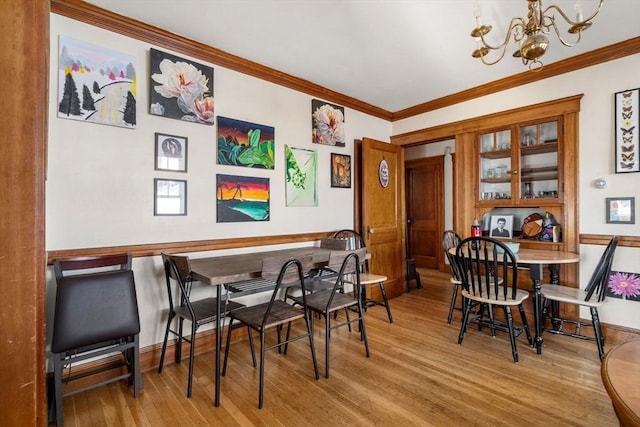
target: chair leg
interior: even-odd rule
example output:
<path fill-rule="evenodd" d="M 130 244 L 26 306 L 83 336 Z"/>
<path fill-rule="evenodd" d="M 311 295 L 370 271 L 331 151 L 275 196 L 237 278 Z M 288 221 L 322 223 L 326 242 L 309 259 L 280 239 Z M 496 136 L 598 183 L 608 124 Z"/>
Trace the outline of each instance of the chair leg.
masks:
<path fill-rule="evenodd" d="M 595 306 L 590 308 L 592 320 L 592 324 L 594 331 L 600 360 L 602 361 L 605 355 L 604 348 L 604 338 L 602 334 L 601 326 L 597 309 Z"/>
<path fill-rule="evenodd" d="M 178 331 L 178 338 L 176 350 L 175 355 L 175 363 L 180 363 L 182 358 L 182 352 L 183 330 L 183 326 L 184 318 L 180 316 L 179 320 Z"/>
<path fill-rule="evenodd" d="M 455 308 L 455 304 L 457 297 L 459 289 L 459 285 L 454 285 L 448 316 L 447 321 L 448 324 L 451 324 L 452 320 L 453 312 Z"/>
<path fill-rule="evenodd" d="M 359 317 L 359 326 L 361 333 L 361 340 L 364 341 L 366 357 L 370 357 L 370 353 L 367 336 L 366 331 L 365 321 L 364 314 L 361 307 L 358 307 L 359 311 L 358 313 Z"/>
<path fill-rule="evenodd" d="M 64 354 L 54 354 L 54 398 L 55 402 L 56 422 L 58 426 L 62 426 L 63 424 L 62 383 L 62 372 L 64 368 L 64 365 L 62 361 L 64 357 Z"/>
<path fill-rule="evenodd" d="M 511 311 L 510 306 L 503 306 L 504 313 L 507 320 L 508 327 L 511 346 L 514 363 L 518 364 L 518 356 L 516 344 L 516 340 L 514 328 L 513 317 Z"/>
<path fill-rule="evenodd" d="M 165 335 L 163 343 L 158 370 L 159 375 L 162 372 L 166 349 L 168 341 L 168 337 L 170 332 L 170 327 L 174 317 L 172 313 L 170 313 L 167 322 L 166 330 L 165 331 Z"/>
<path fill-rule="evenodd" d="M 143 386 L 140 366 L 139 359 L 139 335 L 134 335 L 134 345 L 132 353 L 132 362 L 131 360 L 134 392 L 134 398 L 138 398 Z"/>
<path fill-rule="evenodd" d="M 251 351 L 253 367 L 255 368 L 257 366 L 255 353 L 255 349 L 253 340 L 252 335 L 252 331 L 251 327 L 247 326 L 248 335 L 249 343 Z"/>
<path fill-rule="evenodd" d="M 329 379 L 329 367 L 330 355 L 329 351 L 330 333 L 330 321 L 331 313 L 326 313 L 325 316 L 325 377 Z"/>
<path fill-rule="evenodd" d="M 259 391 L 258 408 L 261 409 L 263 408 L 263 397 L 264 375 L 265 349 L 265 331 L 261 329 L 260 334 L 260 364 L 259 371 L 260 369 L 259 386 Z"/>
<path fill-rule="evenodd" d="M 196 338 L 196 333 L 197 327 L 196 323 L 192 321 L 191 333 L 190 342 L 189 359 L 188 374 L 188 378 L 187 397 L 190 398 L 192 394 L 192 379 L 193 373 L 194 357 Z"/>
<path fill-rule="evenodd" d="M 312 320 L 309 320 L 313 317 L 311 313 L 307 313 L 305 316 L 305 323 L 307 328 L 307 332 L 309 339 L 310 348 L 312 357 L 312 361 L 314 369 L 315 379 L 318 380 L 319 378 L 319 374 L 317 361 L 314 343 L 313 332 Z"/>
<path fill-rule="evenodd" d="M 522 304 L 521 303 L 518 307 L 520 314 L 521 319 L 525 332 L 529 346 L 533 346 L 534 344 L 530 331 L 524 308 Z"/>
<path fill-rule="evenodd" d="M 384 304 L 386 309 L 389 321 L 389 323 L 393 323 L 393 320 L 390 309 L 389 302 L 386 292 L 384 284 L 384 282 L 380 282 L 379 285 L 383 299 Z"/>
<path fill-rule="evenodd" d="M 233 318 L 230 318 L 228 327 L 227 338 L 226 342 L 224 358 L 222 371 L 221 372 L 221 376 L 225 376 L 226 375 L 226 371 L 229 351 L 230 347 L 231 337 L 231 333 L 233 321 Z M 251 340 L 251 335 L 249 335 L 249 339 Z M 252 354 L 253 356 L 253 352 L 252 350 Z"/>
<path fill-rule="evenodd" d="M 459 334 L 458 340 L 458 344 L 461 345 L 465 334 L 468 321 L 468 317 L 471 310 L 471 300 L 466 298 L 462 301 L 464 301 L 463 318 L 462 317 L 461 328 Z"/>

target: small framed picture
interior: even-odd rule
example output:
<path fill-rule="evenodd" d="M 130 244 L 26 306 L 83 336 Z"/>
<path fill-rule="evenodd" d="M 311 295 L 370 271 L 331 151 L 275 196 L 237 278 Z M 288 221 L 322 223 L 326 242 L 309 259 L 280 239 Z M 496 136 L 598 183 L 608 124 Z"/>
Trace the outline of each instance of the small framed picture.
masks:
<path fill-rule="evenodd" d="M 617 198 L 606 198 L 606 222 L 612 224 L 635 224 L 635 197 L 619 197 Z"/>
<path fill-rule="evenodd" d="M 493 238 L 513 238 L 513 223 L 514 215 L 491 215 L 490 220 L 490 231 L 489 236 Z"/>
<path fill-rule="evenodd" d="M 351 155 L 343 155 L 335 153 L 331 153 L 331 187 L 346 188 L 351 188 Z"/>
<path fill-rule="evenodd" d="M 180 172 L 187 172 L 187 138 L 185 137 L 160 133 L 155 133 L 155 170 L 160 170 Z"/>
<path fill-rule="evenodd" d="M 154 216 L 165 216 L 169 215 L 178 216 L 187 214 L 187 180 L 178 180 L 162 179 L 156 178 L 154 181 Z"/>
<path fill-rule="evenodd" d="M 615 93 L 615 169 L 616 173 L 640 172 L 640 88 L 636 88 Z"/>

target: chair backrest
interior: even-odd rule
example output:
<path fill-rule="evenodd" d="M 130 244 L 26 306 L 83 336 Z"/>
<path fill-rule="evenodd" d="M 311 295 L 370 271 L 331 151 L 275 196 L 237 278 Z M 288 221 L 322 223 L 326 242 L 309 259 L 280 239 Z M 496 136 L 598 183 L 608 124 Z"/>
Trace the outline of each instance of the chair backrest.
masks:
<path fill-rule="evenodd" d="M 349 281 L 353 286 L 353 291 L 356 297 L 356 300 L 360 301 L 360 295 L 363 290 L 360 284 L 360 277 L 361 267 L 364 261 L 366 254 L 366 248 L 362 248 L 352 251 L 331 251 L 328 268 L 337 273 L 331 295 L 327 302 L 327 310 L 331 306 L 335 294 L 343 289 L 345 280 L 345 276 L 349 276 Z"/>
<path fill-rule="evenodd" d="M 299 284 L 301 288 L 304 308 L 306 305 L 305 272 L 310 270 L 313 265 L 313 253 L 308 253 L 295 258 L 269 257 L 263 259 L 262 272 L 262 278 L 275 281 L 275 286 L 262 320 L 263 330 L 271 313 L 274 302 L 280 297 L 284 299 L 286 296 L 286 292 L 280 292 L 283 285 Z"/>
<path fill-rule="evenodd" d="M 462 240 L 460 236 L 456 232 L 452 230 L 447 230 L 443 232 L 442 245 L 446 257 L 449 263 L 451 270 L 452 277 L 455 281 L 460 282 L 462 281 L 462 272 L 454 254 L 450 253 L 450 249 L 455 249 Z"/>
<path fill-rule="evenodd" d="M 352 229 L 343 229 L 336 232 L 333 237 L 336 239 L 343 239 L 347 240 L 346 250 L 353 250 L 362 248 L 366 248 L 364 240 L 360 233 Z"/>
<path fill-rule="evenodd" d="M 619 237 L 617 236 L 613 236 L 602 255 L 592 274 L 585 290 L 586 294 L 585 301 L 589 301 L 595 295 L 599 303 L 606 298 L 606 290 L 608 283 L 610 273 L 615 251 L 618 243 Z"/>
<path fill-rule="evenodd" d="M 169 304 L 169 308 L 172 312 L 175 304 L 182 306 L 187 306 L 193 319 L 194 314 L 189 300 L 191 291 L 192 280 L 189 259 L 187 256 L 173 255 L 162 253 L 161 255 L 163 263 L 168 297 Z M 175 281 L 178 285 L 179 293 L 178 298 L 174 298 L 174 288 L 171 281 Z"/>
<path fill-rule="evenodd" d="M 518 269 L 516 256 L 503 242 L 487 237 L 470 237 L 461 241 L 458 245 L 456 251 L 457 262 L 462 272 L 462 287 L 473 295 L 501 300 L 515 299 L 517 292 Z"/>
<path fill-rule="evenodd" d="M 72 350 L 76 350 L 117 339 L 134 336 L 140 332 L 140 326 L 137 299 L 133 272 L 130 268 L 131 262 L 130 253 L 125 255 L 59 260 L 54 261 L 57 285 L 52 343 L 50 348 L 54 354 Z M 120 266 L 120 268 L 103 271 L 95 271 L 100 267 L 113 267 Z M 90 269 L 91 273 L 78 273 L 83 269 Z M 64 272 L 74 270 L 74 274 L 65 275 Z"/>

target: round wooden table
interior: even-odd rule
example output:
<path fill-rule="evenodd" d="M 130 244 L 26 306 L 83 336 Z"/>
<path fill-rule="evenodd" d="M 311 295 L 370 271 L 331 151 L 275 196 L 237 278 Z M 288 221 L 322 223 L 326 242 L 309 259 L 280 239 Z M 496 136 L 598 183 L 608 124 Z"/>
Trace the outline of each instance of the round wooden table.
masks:
<path fill-rule="evenodd" d="M 635 340 L 624 343 L 614 348 L 608 352 L 603 360 L 601 367 L 601 375 L 604 386 L 612 401 L 613 407 L 618 418 L 621 426 L 640 426 L 640 340 Z"/>

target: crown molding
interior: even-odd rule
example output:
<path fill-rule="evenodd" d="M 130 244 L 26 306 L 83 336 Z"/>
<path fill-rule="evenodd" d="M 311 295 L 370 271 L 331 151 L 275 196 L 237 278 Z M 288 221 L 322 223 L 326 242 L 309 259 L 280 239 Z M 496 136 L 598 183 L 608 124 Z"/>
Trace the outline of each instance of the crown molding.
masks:
<path fill-rule="evenodd" d="M 51 12 L 167 49 L 276 84 L 386 120 L 397 121 L 456 104 L 530 83 L 635 54 L 640 53 L 640 36 L 544 66 L 540 71 L 534 73 L 527 71 L 397 111 L 391 112 L 313 83 L 210 46 L 101 8 L 80 0 L 51 0 Z"/>
<path fill-rule="evenodd" d="M 392 121 L 397 121 L 477 98 L 559 75 L 631 55 L 640 53 L 640 36 L 619 43 L 611 45 L 544 66 L 541 70 L 534 72 L 527 71 L 459 92 L 392 113 Z"/>
<path fill-rule="evenodd" d="M 120 15 L 80 0 L 51 0 L 51 12 L 81 22 L 111 31 L 128 37 L 183 54 L 235 71 L 267 81 L 331 102 L 380 118 L 391 121 L 392 116 L 391 112 L 321 86 L 249 60 L 237 56 L 216 48 L 141 22 L 126 16 Z"/>

